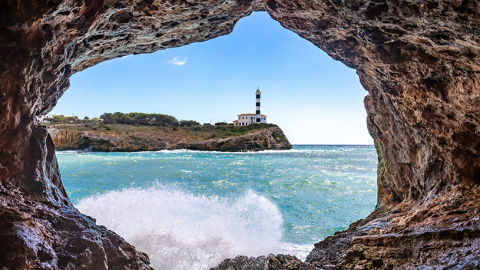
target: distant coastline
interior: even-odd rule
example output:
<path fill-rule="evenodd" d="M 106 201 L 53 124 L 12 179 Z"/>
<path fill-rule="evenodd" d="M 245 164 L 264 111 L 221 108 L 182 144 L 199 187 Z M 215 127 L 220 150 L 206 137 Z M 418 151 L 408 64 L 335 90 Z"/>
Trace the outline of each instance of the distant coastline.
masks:
<path fill-rule="evenodd" d="M 270 150 L 285 150 L 292 149 L 292 146 L 281 129 L 277 126 L 272 124 L 253 124 L 248 126 L 236 127 L 228 124 L 199 126 L 179 126 L 169 127 L 95 123 L 97 124 L 86 124 L 64 123 L 60 124 L 48 123 L 43 123 L 48 129 L 57 150 L 73 150 L 99 152 L 125 152 L 148 151 L 183 149 L 211 151 L 234 152 L 240 152 Z"/>

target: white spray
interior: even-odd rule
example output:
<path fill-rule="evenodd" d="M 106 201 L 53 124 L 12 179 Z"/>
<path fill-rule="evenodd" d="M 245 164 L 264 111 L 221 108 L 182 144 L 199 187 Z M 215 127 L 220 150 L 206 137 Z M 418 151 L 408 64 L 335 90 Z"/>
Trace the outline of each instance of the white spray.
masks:
<path fill-rule="evenodd" d="M 80 211 L 97 219 L 97 223 L 103 225 L 119 234 L 139 250 L 146 252 L 149 256 L 153 267 L 157 269 L 208 269 L 216 265 L 226 258 L 233 257 L 239 255 L 256 256 L 282 252 L 281 243 L 283 219 L 277 206 L 264 197 L 259 195 L 252 191 L 248 191 L 242 196 L 233 200 L 229 200 L 216 197 L 197 196 L 180 190 L 163 187 L 144 189 L 127 189 L 120 191 L 115 191 L 82 200 L 77 206 Z"/>

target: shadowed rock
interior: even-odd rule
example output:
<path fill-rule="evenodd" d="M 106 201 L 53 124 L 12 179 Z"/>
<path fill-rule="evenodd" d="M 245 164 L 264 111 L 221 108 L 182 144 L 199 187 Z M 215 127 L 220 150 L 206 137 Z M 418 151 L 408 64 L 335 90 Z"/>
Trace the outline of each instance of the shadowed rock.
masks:
<path fill-rule="evenodd" d="M 303 262 L 294 256 L 288 255 L 275 255 L 271 254 L 267 256 L 252 257 L 242 256 L 238 256 L 233 259 L 227 259 L 218 266 L 210 269 L 213 270 L 248 270 L 252 269 L 265 270 L 295 269 L 300 269 L 304 270 L 311 269 L 315 269 L 315 267 L 309 264 Z"/>

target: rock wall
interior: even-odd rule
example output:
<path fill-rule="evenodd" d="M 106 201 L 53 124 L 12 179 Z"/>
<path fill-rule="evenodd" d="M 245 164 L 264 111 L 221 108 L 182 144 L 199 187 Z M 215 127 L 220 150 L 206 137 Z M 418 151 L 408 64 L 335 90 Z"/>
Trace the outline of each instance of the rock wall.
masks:
<path fill-rule="evenodd" d="M 443 267 L 461 266 L 467 268 L 480 264 L 479 242 L 480 146 L 478 136 L 480 129 L 480 45 L 480 2 L 476 1 L 360 1 L 281 1 L 267 1 L 267 11 L 285 27 L 308 39 L 335 59 L 357 70 L 361 82 L 369 94 L 364 101 L 367 112 L 367 125 L 376 147 L 379 158 L 378 175 L 378 203 L 375 211 L 366 219 L 351 225 L 349 229 L 317 244 L 306 260 L 319 267 L 335 266 L 344 269 L 355 268 L 413 268 L 422 266 Z"/>
<path fill-rule="evenodd" d="M 0 140 L 0 190 L 1 232 L 0 261 L 4 266 L 23 269 L 88 268 L 104 269 L 147 268 L 148 259 L 117 236 L 74 209 L 63 190 L 52 141 L 46 130 L 35 122 L 35 116 L 50 110 L 68 87 L 70 75 L 105 60 L 130 54 L 145 53 L 210 39 L 230 32 L 237 21 L 255 10 L 265 10 L 285 27 L 295 32 L 346 65 L 357 70 L 361 82 L 369 94 L 365 100 L 368 128 L 375 142 L 379 158 L 377 208 L 369 217 L 319 244 L 307 259 L 310 263 L 324 267 L 352 268 L 358 266 L 382 268 L 451 265 L 473 265 L 479 261 L 480 141 L 478 137 L 480 130 L 480 3 L 475 0 L 406 0 L 401 2 L 390 0 L 321 0 L 317 1 L 257 0 L 194 1 L 190 0 L 5 0 L 0 3 Z"/>
<path fill-rule="evenodd" d="M 259 129 L 244 134 L 225 138 L 215 139 L 206 139 L 202 140 L 198 139 L 184 138 L 171 132 L 168 134 L 156 132 L 131 132 L 128 134 L 112 134 L 111 132 L 91 131 L 81 131 L 69 129 L 54 128 L 50 128 L 49 131 L 57 150 L 78 150 L 112 152 L 151 151 L 181 149 L 232 152 L 239 152 L 269 150 L 287 150 L 293 148 L 281 129 L 277 126 Z"/>

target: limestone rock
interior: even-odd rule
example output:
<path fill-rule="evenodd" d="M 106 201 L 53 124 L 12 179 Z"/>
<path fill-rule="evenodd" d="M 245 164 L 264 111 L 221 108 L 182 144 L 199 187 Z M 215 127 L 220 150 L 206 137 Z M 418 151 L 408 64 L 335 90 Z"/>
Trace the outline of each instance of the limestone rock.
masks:
<path fill-rule="evenodd" d="M 93 151 L 116 152 L 145 151 L 171 150 L 180 149 L 231 152 L 239 152 L 269 150 L 286 150 L 293 148 L 281 129 L 277 126 L 275 126 L 254 130 L 245 134 L 217 139 L 199 139 L 185 138 L 180 135 L 176 135 L 174 131 L 166 134 L 158 132 L 142 132 L 116 133 L 96 131 L 80 131 L 71 126 L 63 129 L 61 127 L 48 129 L 55 144 L 57 150 L 80 150 Z"/>

